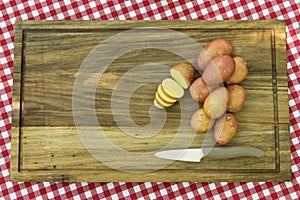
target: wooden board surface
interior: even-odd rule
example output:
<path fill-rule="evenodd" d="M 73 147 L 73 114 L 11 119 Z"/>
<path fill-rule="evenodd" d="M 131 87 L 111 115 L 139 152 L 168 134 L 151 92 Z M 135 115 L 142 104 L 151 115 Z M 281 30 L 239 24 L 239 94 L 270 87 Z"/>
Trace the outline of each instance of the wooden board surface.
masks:
<path fill-rule="evenodd" d="M 15 55 L 14 74 L 11 179 L 15 181 L 86 181 L 90 182 L 109 181 L 216 181 L 291 181 L 290 161 L 289 111 L 288 107 L 287 84 L 285 26 L 284 21 L 50 21 L 17 21 L 15 28 Z M 156 171 L 144 173 L 130 173 L 112 169 L 94 158 L 86 149 L 81 141 L 74 122 L 72 111 L 72 95 L 74 84 L 78 71 L 84 60 L 98 44 L 114 35 L 130 29 L 145 27 L 158 27 L 171 29 L 185 34 L 203 46 L 213 39 L 221 37 L 228 39 L 234 46 L 233 55 L 244 56 L 248 60 L 249 75 L 242 84 L 247 92 L 247 99 L 244 108 L 236 114 L 239 121 L 239 131 L 229 145 L 245 145 L 257 147 L 265 151 L 267 156 L 260 158 L 239 158 L 223 160 L 205 158 L 199 163 L 176 162 Z M 163 129 L 153 137 L 145 138 L 133 137 L 123 132 L 117 125 L 112 115 L 111 106 L 111 96 L 115 86 L 122 76 L 136 66 L 151 63 L 157 63 L 171 66 L 183 60 L 183 58 L 173 53 L 158 49 L 145 49 L 141 48 L 122 55 L 107 68 L 99 81 L 95 95 L 95 108 L 98 121 L 106 135 L 113 144 L 130 152 L 152 153 L 167 145 L 175 135 L 180 123 L 180 107 L 177 103 L 167 111 L 167 120 Z M 130 114 L 134 122 L 142 127 L 150 123 L 149 112 L 158 83 L 151 83 L 136 90 L 130 100 Z M 201 146 L 204 134 L 196 134 L 190 148 L 196 148 Z M 190 127 L 185 127 L 187 133 L 182 138 L 182 145 L 191 132 Z M 130 92 L 128 87 L 123 87 L 120 99 Z M 145 168 L 151 169 L 153 159 L 144 163 Z M 170 77 L 167 71 L 156 76 Z M 124 162 L 131 162 L 124 158 L 120 159 Z M 133 38 L 128 38 L 128 46 Z"/>

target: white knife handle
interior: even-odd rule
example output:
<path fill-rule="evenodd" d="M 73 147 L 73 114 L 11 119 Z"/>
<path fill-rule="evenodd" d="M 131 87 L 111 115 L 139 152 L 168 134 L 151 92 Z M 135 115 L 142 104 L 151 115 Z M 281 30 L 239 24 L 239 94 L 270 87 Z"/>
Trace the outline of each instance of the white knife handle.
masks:
<path fill-rule="evenodd" d="M 261 157 L 265 156 L 265 152 L 257 148 L 248 146 L 232 146 L 228 147 L 214 147 L 206 156 L 208 157 L 222 159 L 232 158 L 243 157 Z"/>

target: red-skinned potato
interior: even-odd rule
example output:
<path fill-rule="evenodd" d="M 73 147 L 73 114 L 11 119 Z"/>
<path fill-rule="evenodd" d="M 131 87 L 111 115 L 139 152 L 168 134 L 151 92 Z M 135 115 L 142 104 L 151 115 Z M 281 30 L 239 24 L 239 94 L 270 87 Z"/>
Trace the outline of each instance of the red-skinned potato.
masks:
<path fill-rule="evenodd" d="M 205 47 L 199 54 L 196 61 L 197 63 L 197 67 L 201 70 L 205 70 L 206 67 L 209 62 L 213 59 L 221 55 L 231 55 L 232 51 L 232 45 L 228 40 L 221 38 L 217 38 L 219 39 L 216 39 L 207 44 Z"/>
<path fill-rule="evenodd" d="M 215 119 L 220 117 L 225 113 L 227 104 L 229 100 L 229 94 L 228 90 L 224 87 L 219 87 L 211 92 L 207 97 L 204 102 L 203 106 L 204 110 L 208 116 Z"/>
<path fill-rule="evenodd" d="M 211 129 L 213 125 L 215 120 L 207 116 L 203 108 L 201 108 L 194 113 L 191 118 L 191 125 L 193 129 L 197 132 L 202 132 L 204 133 L 210 130 L 212 130 Z"/>
<path fill-rule="evenodd" d="M 191 85 L 189 89 L 191 97 L 196 101 L 202 104 L 211 91 L 218 87 L 218 85 L 212 86 L 207 86 L 207 84 L 203 81 L 202 77 L 200 77 L 194 81 Z"/>
<path fill-rule="evenodd" d="M 204 71 L 202 76 L 204 81 L 207 85 L 215 85 L 219 84 L 223 82 L 231 77 L 235 69 L 235 63 L 231 56 L 225 55 L 220 55 L 214 59 L 209 63 Z"/>
<path fill-rule="evenodd" d="M 216 120 L 214 128 L 214 136 L 216 141 L 220 144 L 226 144 L 230 142 L 236 133 L 238 128 L 238 122 L 235 116 L 231 113 L 226 113 L 220 118 Z"/>
<path fill-rule="evenodd" d="M 235 68 L 234 72 L 230 78 L 226 80 L 226 83 L 229 84 L 235 84 L 240 83 L 244 80 L 246 79 L 248 73 L 247 62 L 245 58 L 237 56 L 238 57 L 234 57 L 233 59 L 235 63 Z"/>
<path fill-rule="evenodd" d="M 227 111 L 230 112 L 237 112 L 242 109 L 243 106 L 245 102 L 246 98 L 246 91 L 242 86 L 234 84 L 235 85 L 231 85 L 227 86 L 227 87 L 229 94 L 229 100 L 227 104 Z"/>

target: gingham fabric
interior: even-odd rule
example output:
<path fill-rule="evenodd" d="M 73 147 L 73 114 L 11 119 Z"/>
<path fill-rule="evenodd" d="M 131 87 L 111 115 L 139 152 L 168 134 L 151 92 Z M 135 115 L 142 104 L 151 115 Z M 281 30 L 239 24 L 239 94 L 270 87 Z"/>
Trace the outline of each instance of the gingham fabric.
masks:
<path fill-rule="evenodd" d="M 300 124 L 300 72 L 299 68 L 300 62 L 300 28 L 300 12 L 300 1 L 282 1 L 278 0 L 268 1 L 249 1 L 237 0 L 229 2 L 225 1 L 149 1 L 113 1 L 98 3 L 90 1 L 56 1 L 52 0 L 46 1 L 17 1 L 1 0 L 0 5 L 0 61 L 1 65 L 0 70 L 0 149 L 0 199 L 90 199 L 95 198 L 120 199 L 191 199 L 195 198 L 208 199 L 298 199 L 300 195 L 300 175 L 299 171 L 300 165 Z M 289 85 L 291 136 L 292 182 L 280 183 L 267 183 L 263 182 L 249 183 L 189 183 L 185 182 L 181 183 L 51 183 L 47 182 L 37 183 L 33 182 L 13 183 L 9 181 L 10 153 L 11 144 L 10 140 L 11 128 L 12 79 L 14 47 L 14 24 L 16 20 L 126 20 L 189 20 L 193 19 L 206 20 L 251 20 L 282 19 L 286 20 L 288 70 L 289 78 L 288 87 Z"/>

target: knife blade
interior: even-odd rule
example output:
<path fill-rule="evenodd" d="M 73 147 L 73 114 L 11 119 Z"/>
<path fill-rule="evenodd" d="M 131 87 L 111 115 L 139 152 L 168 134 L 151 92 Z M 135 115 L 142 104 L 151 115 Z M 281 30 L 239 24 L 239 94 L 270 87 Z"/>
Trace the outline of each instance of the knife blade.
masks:
<path fill-rule="evenodd" d="M 200 162 L 202 158 L 207 156 L 208 157 L 220 159 L 224 159 L 242 157 L 257 157 L 257 158 L 265 156 L 265 152 L 260 149 L 254 147 L 248 146 L 231 146 L 229 147 L 214 147 L 206 156 L 205 153 L 205 148 L 187 149 L 169 150 L 157 152 L 156 151 L 155 156 L 161 158 L 165 159 L 182 161 L 195 162 Z"/>

